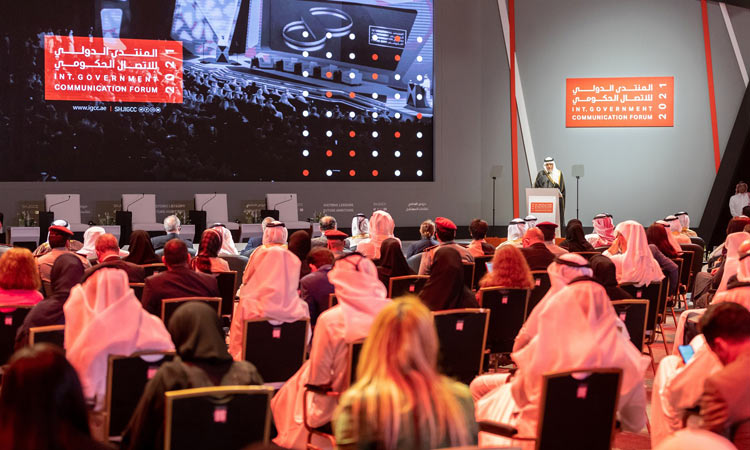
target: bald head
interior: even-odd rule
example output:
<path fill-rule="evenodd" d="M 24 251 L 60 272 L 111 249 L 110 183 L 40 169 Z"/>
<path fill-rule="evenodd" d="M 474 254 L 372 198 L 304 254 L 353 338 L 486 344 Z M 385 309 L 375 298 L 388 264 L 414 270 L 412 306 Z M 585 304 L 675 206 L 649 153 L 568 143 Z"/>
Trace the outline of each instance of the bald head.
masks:
<path fill-rule="evenodd" d="M 527 230 L 523 237 L 523 247 L 525 248 L 537 243 L 544 243 L 544 236 L 541 230 L 535 227 L 536 228 L 531 228 Z"/>

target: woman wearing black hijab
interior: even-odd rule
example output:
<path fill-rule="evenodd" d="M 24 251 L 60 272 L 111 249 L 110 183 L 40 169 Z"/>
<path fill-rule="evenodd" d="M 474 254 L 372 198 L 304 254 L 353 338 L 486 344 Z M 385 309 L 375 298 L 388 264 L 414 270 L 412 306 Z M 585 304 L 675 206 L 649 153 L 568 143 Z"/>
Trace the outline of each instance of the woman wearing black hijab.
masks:
<path fill-rule="evenodd" d="M 433 311 L 462 308 L 477 308 L 478 304 L 474 295 L 464 283 L 464 270 L 461 256 L 456 250 L 449 247 L 444 247 L 436 251 L 429 278 L 419 296 L 428 308 Z"/>
<path fill-rule="evenodd" d="M 577 219 L 571 219 L 566 226 L 566 239 L 559 246 L 571 252 L 592 252 L 596 249 L 586 240 L 582 225 L 582 223 Z"/>
<path fill-rule="evenodd" d="M 84 274 L 84 269 L 80 259 L 72 253 L 65 253 L 56 259 L 51 270 L 51 282 L 52 294 L 35 305 L 27 315 L 22 325 L 17 331 L 15 347 L 19 348 L 27 345 L 29 329 L 35 327 L 53 325 L 65 325 L 63 307 L 73 286 L 81 282 Z"/>
<path fill-rule="evenodd" d="M 306 260 L 311 248 L 311 241 L 310 234 L 306 231 L 302 230 L 298 230 L 291 235 L 289 239 L 288 250 L 290 251 L 298 257 L 302 263 L 300 269 L 300 279 L 311 272 L 309 265 Z"/>
<path fill-rule="evenodd" d="M 209 274 L 217 272 L 225 272 L 230 270 L 228 263 L 217 255 L 221 249 L 223 240 L 221 232 L 213 228 L 203 230 L 198 251 L 198 255 L 190 261 L 190 265 L 194 270 Z"/>
<path fill-rule="evenodd" d="M 163 364 L 146 386 L 144 392 L 123 436 L 123 448 L 134 449 L 163 449 L 164 437 L 165 391 L 224 385 L 258 385 L 264 382 L 253 365 L 246 361 L 234 361 L 228 353 L 220 321 L 213 309 L 201 302 L 190 302 L 178 308 L 169 321 L 168 329 L 174 342 L 177 355 L 172 361 Z"/>
<path fill-rule="evenodd" d="M 415 275 L 414 271 L 410 268 L 402 251 L 400 241 L 392 238 L 388 238 L 382 242 L 380 252 L 381 256 L 377 268 L 380 281 L 385 285 L 387 290 L 389 287 L 390 279 L 394 277 L 410 275 Z"/>
<path fill-rule="evenodd" d="M 616 268 L 611 259 L 603 255 L 595 255 L 590 259 L 590 263 L 595 279 L 603 285 L 610 299 L 610 300 L 631 299 L 632 295 L 620 288 L 616 278 Z"/>
<path fill-rule="evenodd" d="M 130 237 L 128 250 L 130 254 L 123 260 L 140 265 L 145 264 L 162 263 L 161 259 L 156 255 L 148 233 L 143 230 L 134 230 Z"/>

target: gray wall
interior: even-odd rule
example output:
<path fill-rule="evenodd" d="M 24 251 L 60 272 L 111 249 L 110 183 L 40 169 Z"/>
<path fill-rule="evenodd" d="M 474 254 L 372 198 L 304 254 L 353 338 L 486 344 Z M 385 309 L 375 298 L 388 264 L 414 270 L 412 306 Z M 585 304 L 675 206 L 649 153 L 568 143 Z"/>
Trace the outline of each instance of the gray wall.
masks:
<path fill-rule="evenodd" d="M 690 212 L 694 225 L 698 223 L 714 176 L 711 132 L 699 0 L 570 0 L 564 1 L 526 0 L 517 3 L 517 52 L 538 164 L 546 154 L 555 156 L 569 183 L 566 217 L 575 217 L 575 179 L 569 174 L 572 164 L 585 164 L 586 175 L 581 181 L 581 216 L 585 221 L 602 209 L 614 213 L 617 220 L 632 218 L 646 223 L 682 208 Z M 230 220 L 240 218 L 246 201 L 263 199 L 266 192 L 296 192 L 301 205 L 300 219 L 327 209 L 347 226 L 354 212 L 367 212 L 383 207 L 392 213 L 399 226 L 416 225 L 425 218 L 445 215 L 464 225 L 476 216 L 492 221 L 491 166 L 504 165 L 502 176 L 497 180 L 497 224 L 506 224 L 512 217 L 508 91 L 508 67 L 496 0 L 435 0 L 436 85 L 435 182 L 415 183 L 3 183 L 0 210 L 6 214 L 6 224 L 14 225 L 19 201 L 41 199 L 45 193 L 80 193 L 82 202 L 93 211 L 97 202 L 118 200 L 121 193 L 156 192 L 157 203 L 190 200 L 194 193 L 228 192 Z M 675 76 L 675 127 L 667 128 L 566 129 L 564 125 L 564 85 L 566 77 L 598 77 L 602 76 Z M 726 144 L 744 88 L 717 3 L 709 6 L 721 146 Z M 746 60 L 750 60 L 750 11 L 730 8 Z M 522 145 L 520 149 L 521 198 L 529 182 Z M 345 204 L 338 207 L 323 204 Z"/>

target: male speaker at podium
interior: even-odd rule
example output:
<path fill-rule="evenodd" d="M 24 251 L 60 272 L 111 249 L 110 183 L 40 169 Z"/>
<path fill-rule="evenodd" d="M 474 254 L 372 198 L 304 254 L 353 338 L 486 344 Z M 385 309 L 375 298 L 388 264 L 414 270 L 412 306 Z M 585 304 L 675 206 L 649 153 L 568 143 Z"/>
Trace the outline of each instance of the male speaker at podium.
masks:
<path fill-rule="evenodd" d="M 564 177 L 560 170 L 556 168 L 555 162 L 552 157 L 546 157 L 544 160 L 544 169 L 539 171 L 534 184 L 534 188 L 556 188 L 560 191 L 561 195 L 559 199 L 560 223 L 561 229 L 565 229 L 564 210 L 565 212 L 565 197 L 566 195 Z"/>

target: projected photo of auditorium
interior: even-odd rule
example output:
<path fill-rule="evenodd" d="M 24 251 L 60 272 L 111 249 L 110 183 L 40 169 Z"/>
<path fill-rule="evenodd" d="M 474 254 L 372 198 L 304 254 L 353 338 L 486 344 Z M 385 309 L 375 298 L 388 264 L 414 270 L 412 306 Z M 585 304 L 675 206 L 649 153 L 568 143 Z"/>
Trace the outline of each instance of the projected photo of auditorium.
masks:
<path fill-rule="evenodd" d="M 0 179 L 6 181 L 60 180 L 75 181 L 433 181 L 433 105 L 435 89 L 433 71 L 433 0 L 181 0 L 158 2 L 146 0 L 89 0 L 64 4 L 30 0 L 23 21 L 0 33 L 0 115 L 3 125 Z"/>

